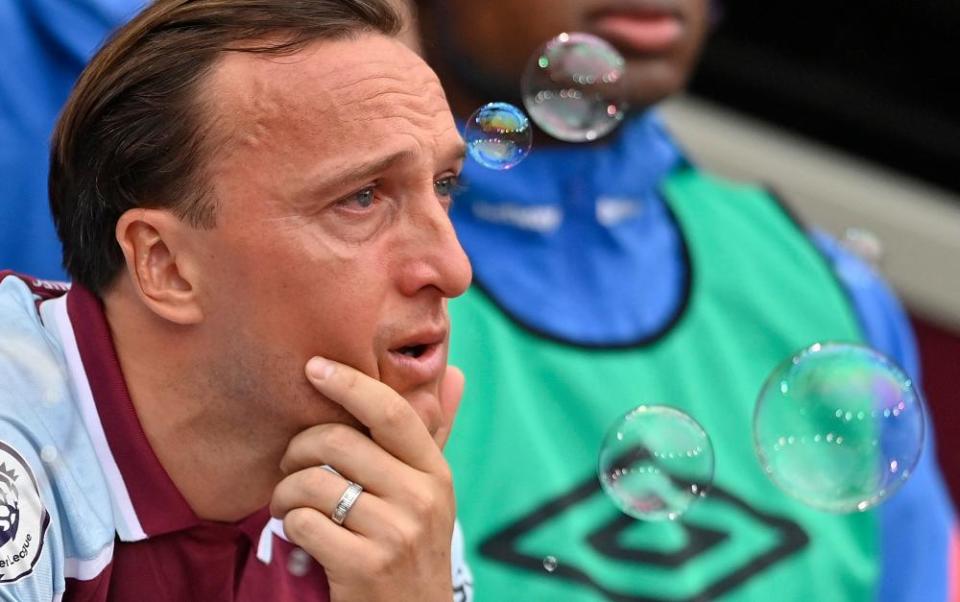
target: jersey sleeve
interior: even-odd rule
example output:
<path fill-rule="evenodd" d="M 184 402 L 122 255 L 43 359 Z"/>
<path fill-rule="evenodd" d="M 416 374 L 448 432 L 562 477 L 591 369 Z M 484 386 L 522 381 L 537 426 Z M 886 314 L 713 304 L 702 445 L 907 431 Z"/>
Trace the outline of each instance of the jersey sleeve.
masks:
<path fill-rule="evenodd" d="M 902 489 L 879 507 L 883 564 L 877 598 L 880 602 L 925 601 L 948 601 L 952 592 L 957 592 L 958 584 L 954 582 L 960 565 L 955 546 L 957 530 L 956 515 L 937 465 L 933 432 L 928 412 L 924 448 L 914 473 Z M 890 288 L 874 269 L 823 232 L 815 231 L 810 234 L 814 242 L 830 262 L 849 296 L 868 344 L 896 361 L 922 390 L 919 357 L 913 332 L 905 312 Z"/>
<path fill-rule="evenodd" d="M 63 566 L 63 545 L 54 478 L 59 472 L 59 453 L 52 443 L 60 440 L 49 432 L 49 425 L 40 419 L 42 412 L 65 406 L 64 382 L 61 369 L 53 356 L 33 305 L 43 296 L 31 290 L 28 281 L 0 271 L 0 601 L 14 600 L 27 602 L 55 600 L 64 589 Z"/>

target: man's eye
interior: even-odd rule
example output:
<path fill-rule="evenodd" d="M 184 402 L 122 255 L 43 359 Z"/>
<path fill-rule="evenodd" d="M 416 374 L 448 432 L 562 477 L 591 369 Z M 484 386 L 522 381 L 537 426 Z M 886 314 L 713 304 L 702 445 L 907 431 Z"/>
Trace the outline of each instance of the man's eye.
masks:
<path fill-rule="evenodd" d="M 443 197 L 450 197 L 461 191 L 463 187 L 460 183 L 459 176 L 446 176 L 435 181 L 434 185 L 437 195 Z"/>
<path fill-rule="evenodd" d="M 375 198 L 375 191 L 373 187 L 369 187 L 352 194 L 340 201 L 340 204 L 347 206 L 351 208 L 357 207 L 361 209 L 367 209 L 373 205 Z"/>

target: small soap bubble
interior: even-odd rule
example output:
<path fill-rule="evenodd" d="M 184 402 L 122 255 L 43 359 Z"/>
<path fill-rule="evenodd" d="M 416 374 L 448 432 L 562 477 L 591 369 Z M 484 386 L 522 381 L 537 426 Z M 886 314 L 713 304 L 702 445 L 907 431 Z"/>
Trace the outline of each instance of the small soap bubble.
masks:
<path fill-rule="evenodd" d="M 872 231 L 862 228 L 846 228 L 840 241 L 842 245 L 868 263 L 877 266 L 881 263 L 884 255 L 884 247 L 882 242 L 878 236 Z"/>
<path fill-rule="evenodd" d="M 704 429 L 691 417 L 679 410 L 668 406 L 642 405 L 627 413 L 613 425 L 602 443 L 599 459 L 598 474 L 603 490 L 623 512 L 635 518 L 650 521 L 674 520 L 686 512 L 691 504 L 706 494 L 712 483 L 714 472 L 714 454 L 712 444 Z"/>
<path fill-rule="evenodd" d="M 527 157 L 532 145 L 532 128 L 526 115 L 518 108 L 508 103 L 494 102 L 485 105 L 473 113 L 467 122 L 464 135 L 470 156 L 478 163 L 490 169 L 505 170 L 514 167 Z"/>
<path fill-rule="evenodd" d="M 560 140 L 570 142 L 589 142 L 607 135 L 623 121 L 626 108 L 623 76 L 626 63 L 622 55 L 611 45 L 601 38 L 585 33 L 563 33 L 549 41 L 538 50 L 529 61 L 521 82 L 524 104 L 531 118 L 544 132 Z"/>
<path fill-rule="evenodd" d="M 754 413 L 753 432 L 755 447 L 760 463 L 772 481 L 786 493 L 815 508 L 840 513 L 863 511 L 880 503 L 892 495 L 905 483 L 921 454 L 924 437 L 924 404 L 918 392 L 902 369 L 885 356 L 870 348 L 855 344 L 832 343 L 813 346 L 801 351 L 775 368 L 761 390 Z M 780 442 L 785 437 L 799 437 L 801 444 L 783 447 Z M 784 393 L 783 382 L 789 385 Z"/>
<path fill-rule="evenodd" d="M 558 566 L 558 562 L 555 556 L 546 556 L 543 561 L 543 567 L 547 572 L 552 573 L 556 570 Z"/>

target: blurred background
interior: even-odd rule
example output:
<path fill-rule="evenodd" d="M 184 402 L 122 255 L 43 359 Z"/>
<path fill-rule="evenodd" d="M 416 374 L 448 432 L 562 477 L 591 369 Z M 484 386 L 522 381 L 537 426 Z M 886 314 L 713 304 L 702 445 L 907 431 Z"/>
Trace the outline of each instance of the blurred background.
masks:
<path fill-rule="evenodd" d="M 669 124 L 697 162 L 727 176 L 764 181 L 774 188 L 807 223 L 819 225 L 840 239 L 867 236 L 878 267 L 908 307 L 918 337 L 924 369 L 924 387 L 937 431 L 939 459 L 955 500 L 960 500 L 960 289 L 960 71 L 956 67 L 956 32 L 960 30 L 960 4 L 946 0 L 870 0 L 769 2 L 761 0 L 725 0 L 717 11 L 717 25 L 686 96 L 669 101 L 663 109 Z"/>

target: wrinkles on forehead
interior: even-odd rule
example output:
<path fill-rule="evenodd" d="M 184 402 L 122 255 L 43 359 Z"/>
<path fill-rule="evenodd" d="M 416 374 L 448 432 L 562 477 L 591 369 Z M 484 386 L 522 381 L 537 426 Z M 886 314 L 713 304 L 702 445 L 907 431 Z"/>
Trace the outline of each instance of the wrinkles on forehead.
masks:
<path fill-rule="evenodd" d="M 401 74 L 387 63 L 379 65 L 367 65 L 369 71 L 338 74 L 339 85 L 330 91 L 330 101 L 342 124 L 357 121 L 385 119 L 400 117 L 425 125 L 436 119 L 445 117 L 449 111 L 440 83 L 429 70 L 424 69 L 417 73 Z"/>
<path fill-rule="evenodd" d="M 226 56 L 214 75 L 209 89 L 216 111 L 221 119 L 225 145 L 283 152 L 307 143 L 314 152 L 335 151 L 348 142 L 354 145 L 397 131 L 434 139 L 454 126 L 442 88 L 435 75 L 418 57 L 394 40 L 382 36 L 368 35 L 356 39 L 318 42 L 291 56 L 254 55 L 240 54 Z"/>

